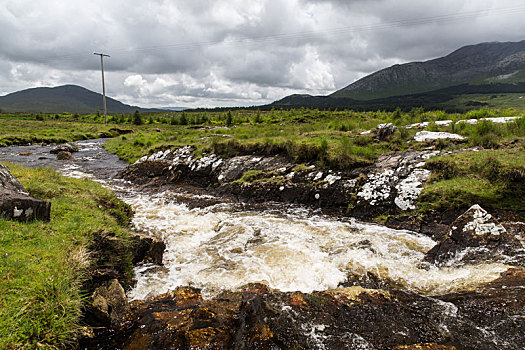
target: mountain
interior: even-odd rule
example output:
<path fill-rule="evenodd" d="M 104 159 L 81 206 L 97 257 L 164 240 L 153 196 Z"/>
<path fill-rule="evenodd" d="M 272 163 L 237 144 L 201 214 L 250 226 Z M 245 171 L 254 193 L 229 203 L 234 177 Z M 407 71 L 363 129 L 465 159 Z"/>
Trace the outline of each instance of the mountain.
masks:
<path fill-rule="evenodd" d="M 306 106 L 313 107 L 347 107 L 369 109 L 375 108 L 416 107 L 450 108 L 489 105 L 498 101 L 493 94 L 506 94 L 525 93 L 525 40 L 518 42 L 496 42 L 465 46 L 444 57 L 422 62 L 415 62 L 397 65 L 377 71 L 327 96 L 291 95 L 273 103 L 269 106 L 284 107 Z M 517 102 L 513 102 L 512 106 L 525 108 L 524 98 Z"/>
<path fill-rule="evenodd" d="M 518 42 L 496 42 L 465 46 L 444 57 L 422 62 L 415 62 L 397 65 L 381 70 L 365 77 L 328 96 L 338 98 L 342 97 L 365 100 L 420 93 L 446 88 L 452 86 L 464 84 L 485 84 L 493 82 L 521 81 L 525 81 L 525 40 Z"/>
<path fill-rule="evenodd" d="M 28 89 L 16 92 L 0 97 L 0 109 L 4 112 L 46 113 L 60 113 L 64 112 L 75 113 L 95 113 L 97 106 L 101 114 L 103 110 L 102 95 L 79 86 L 73 85 L 65 85 L 56 87 L 41 87 Z M 131 106 L 106 96 L 106 102 L 108 114 L 121 113 L 131 113 L 137 110 L 144 112 L 161 110 L 146 109 L 135 106 Z"/>

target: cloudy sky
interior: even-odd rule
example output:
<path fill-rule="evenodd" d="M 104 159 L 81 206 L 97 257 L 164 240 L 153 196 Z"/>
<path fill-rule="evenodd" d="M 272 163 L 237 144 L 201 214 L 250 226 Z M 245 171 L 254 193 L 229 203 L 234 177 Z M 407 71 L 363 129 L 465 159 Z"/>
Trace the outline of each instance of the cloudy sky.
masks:
<path fill-rule="evenodd" d="M 0 95 L 32 87 L 76 84 L 97 92 L 101 92 L 100 59 L 92 52 L 103 52 L 112 56 L 105 60 L 107 94 L 126 103 L 146 107 L 177 106 L 197 107 L 258 105 L 268 103 L 293 93 L 328 94 L 370 73 L 397 63 L 425 60 L 445 55 L 461 46 L 490 41 L 519 41 L 525 39 L 525 3 L 520 0 L 202 0 L 0 0 Z"/>

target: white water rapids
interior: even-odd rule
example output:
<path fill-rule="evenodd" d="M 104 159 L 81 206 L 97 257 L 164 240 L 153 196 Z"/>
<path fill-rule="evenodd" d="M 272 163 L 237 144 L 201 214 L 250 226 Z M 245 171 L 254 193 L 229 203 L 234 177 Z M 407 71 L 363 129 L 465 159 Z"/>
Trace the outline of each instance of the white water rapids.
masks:
<path fill-rule="evenodd" d="M 204 292 L 214 294 L 221 289 L 236 289 L 250 282 L 262 282 L 278 290 L 309 292 L 336 288 L 350 274 L 365 275 L 368 271 L 383 280 L 388 280 L 409 289 L 426 294 L 438 294 L 470 288 L 498 277 L 508 266 L 500 264 L 466 265 L 459 267 L 437 267 L 422 263 L 423 255 L 437 243 L 430 238 L 410 231 L 394 230 L 378 225 L 359 223 L 353 220 L 345 221 L 314 214 L 306 209 L 290 208 L 277 213 L 273 211 L 236 211 L 232 205 L 222 204 L 204 208 L 189 209 L 186 205 L 170 201 L 168 192 L 152 196 L 140 195 L 126 200 L 136 211 L 133 221 L 136 228 L 161 239 L 168 245 L 164 257 L 165 269 L 160 269 L 147 265 L 136 267 L 138 283 L 128 294 L 130 299 L 143 299 L 169 291 L 178 286 L 189 285 L 204 288 Z"/>

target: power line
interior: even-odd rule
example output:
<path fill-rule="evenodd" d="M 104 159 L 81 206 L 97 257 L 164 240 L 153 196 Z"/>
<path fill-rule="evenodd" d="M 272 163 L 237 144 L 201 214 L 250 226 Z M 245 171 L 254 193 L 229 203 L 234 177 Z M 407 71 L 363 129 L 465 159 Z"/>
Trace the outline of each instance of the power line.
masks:
<path fill-rule="evenodd" d="M 117 52 L 122 54 L 169 50 L 190 50 L 222 44 L 232 45 L 269 42 L 304 39 L 310 38 L 314 39 L 322 35 L 332 34 L 335 35 L 376 31 L 435 23 L 442 23 L 484 17 L 525 12 L 525 5 L 520 6 L 480 10 L 447 14 L 427 17 L 415 18 L 389 22 L 340 27 L 315 31 L 306 31 L 283 33 L 245 38 L 234 37 L 207 41 L 193 42 L 184 42 L 162 45 L 144 47 L 126 48 L 113 48 L 112 52 Z M 41 59 L 40 62 L 52 61 L 60 58 L 62 60 L 74 60 L 80 57 L 85 57 L 85 53 L 71 55 L 59 56 Z"/>
<path fill-rule="evenodd" d="M 134 52 L 169 49 L 177 49 L 184 50 L 215 45 L 223 43 L 232 44 L 250 42 L 255 42 L 276 41 L 290 39 L 302 39 L 308 37 L 315 37 L 321 34 L 352 33 L 388 29 L 392 28 L 433 23 L 438 23 L 461 20 L 487 16 L 521 12 L 525 12 L 525 6 L 514 7 L 495 9 L 487 9 L 427 17 L 401 20 L 397 21 L 364 25 L 348 26 L 316 31 L 306 31 L 290 33 L 283 33 L 249 38 L 223 39 L 209 41 L 178 43 L 136 48 L 118 48 L 113 51 L 120 52 Z"/>

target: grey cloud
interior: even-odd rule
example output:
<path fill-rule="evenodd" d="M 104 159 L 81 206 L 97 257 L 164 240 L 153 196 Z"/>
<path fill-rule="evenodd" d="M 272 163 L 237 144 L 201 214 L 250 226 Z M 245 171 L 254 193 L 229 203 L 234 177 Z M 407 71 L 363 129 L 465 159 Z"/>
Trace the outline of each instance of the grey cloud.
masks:
<path fill-rule="evenodd" d="M 99 60 L 92 52 L 102 51 L 112 55 L 105 62 L 109 94 L 128 103 L 149 106 L 179 105 L 186 103 L 197 106 L 257 104 L 267 103 L 291 93 L 325 94 L 342 87 L 363 76 L 396 63 L 434 58 L 448 53 L 464 45 L 487 41 L 518 41 L 524 32 L 523 12 L 439 19 L 441 15 L 474 12 L 480 9 L 514 7 L 522 5 L 518 0 L 481 0 L 474 2 L 459 2 L 455 0 L 422 3 L 414 0 L 323 0 L 252 0 L 238 1 L 216 0 L 171 1 L 117 0 L 109 2 L 103 0 L 62 2 L 58 1 L 1 0 L 4 10 L 0 14 L 0 61 L 1 92 L 5 93 L 39 85 L 79 84 L 95 91 L 100 90 Z"/>

